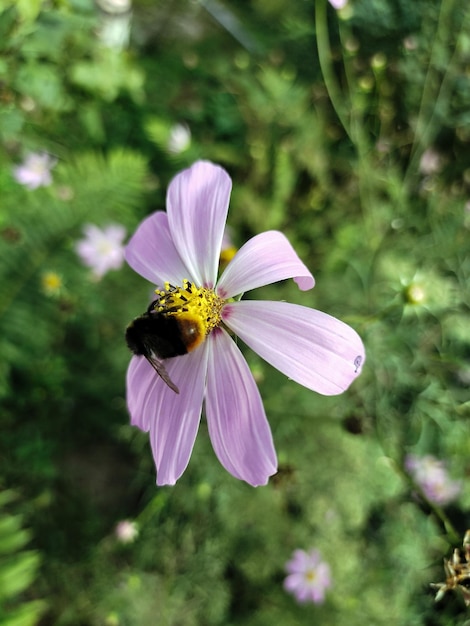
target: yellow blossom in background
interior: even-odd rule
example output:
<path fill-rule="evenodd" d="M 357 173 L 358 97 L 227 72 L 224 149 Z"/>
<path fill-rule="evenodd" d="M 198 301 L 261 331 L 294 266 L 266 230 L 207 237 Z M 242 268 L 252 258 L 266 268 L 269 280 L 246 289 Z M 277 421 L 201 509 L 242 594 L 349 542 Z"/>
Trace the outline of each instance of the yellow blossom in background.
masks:
<path fill-rule="evenodd" d="M 41 279 L 41 286 L 44 293 L 49 296 L 57 296 L 61 291 L 63 287 L 63 283 L 62 279 L 60 275 L 53 271 L 48 271 L 43 273 Z"/>

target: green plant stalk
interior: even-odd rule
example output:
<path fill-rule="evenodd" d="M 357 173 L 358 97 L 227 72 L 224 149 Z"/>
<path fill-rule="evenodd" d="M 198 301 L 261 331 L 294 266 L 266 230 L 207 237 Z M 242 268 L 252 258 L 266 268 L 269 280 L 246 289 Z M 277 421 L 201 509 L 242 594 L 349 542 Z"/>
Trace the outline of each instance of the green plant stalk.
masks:
<path fill-rule="evenodd" d="M 335 77 L 331 61 L 331 49 L 328 32 L 327 15 L 327 0 L 316 0 L 315 5 L 315 20 L 317 47 L 320 65 L 326 89 L 333 107 L 340 122 L 348 136 L 354 145 L 354 140 L 351 134 L 351 130 L 347 114 L 342 103 L 344 96 Z"/>
<path fill-rule="evenodd" d="M 166 494 L 163 492 L 159 491 L 146 505 L 135 519 L 135 521 L 139 528 L 143 528 L 151 521 L 155 522 L 166 503 L 167 499 Z"/>
<path fill-rule="evenodd" d="M 342 42 L 343 58 L 342 58 L 348 93 L 344 93 L 337 81 L 331 61 L 332 56 L 328 32 L 327 11 L 327 0 L 318 0 L 315 4 L 315 18 L 318 52 L 324 83 L 332 105 L 339 120 L 350 140 L 354 146 L 358 156 L 357 177 L 361 208 L 363 212 L 365 229 L 368 234 L 367 239 L 372 242 L 373 247 L 377 241 L 377 234 L 381 232 L 380 225 L 376 223 L 377 217 L 374 210 L 375 198 L 373 190 L 374 182 L 371 176 L 372 166 L 370 162 L 370 143 L 367 139 L 364 127 L 364 112 L 366 103 L 353 81 L 353 74 L 350 70 L 349 65 L 344 53 L 345 47 L 344 43 L 345 35 L 340 26 L 340 37 Z"/>
<path fill-rule="evenodd" d="M 447 66 L 443 77 L 437 90 L 433 86 L 436 77 L 434 67 L 440 49 L 447 46 L 451 33 L 450 17 L 456 0 L 443 0 L 441 6 L 424 85 L 420 104 L 409 164 L 405 176 L 404 184 L 407 186 L 416 173 L 422 155 L 437 133 L 435 122 L 437 111 L 441 109 L 445 100 L 449 101 L 451 93 L 450 85 L 452 77 L 456 58 L 458 54 L 458 45 L 457 43 Z M 469 13 L 467 12 L 461 26 L 460 34 L 464 31 Z M 430 102 L 434 102 L 431 112 L 427 114 Z"/>

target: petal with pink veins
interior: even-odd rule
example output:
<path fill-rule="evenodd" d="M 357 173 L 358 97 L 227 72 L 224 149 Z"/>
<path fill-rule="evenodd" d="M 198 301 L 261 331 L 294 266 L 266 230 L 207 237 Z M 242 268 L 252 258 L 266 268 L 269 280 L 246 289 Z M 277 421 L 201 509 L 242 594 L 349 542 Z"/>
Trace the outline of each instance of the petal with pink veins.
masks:
<path fill-rule="evenodd" d="M 246 361 L 235 343 L 223 329 L 215 329 L 210 336 L 210 349 L 208 363 L 207 388 L 205 405 L 210 438 L 217 456 L 222 465 L 234 476 L 245 481 L 254 486 L 265 485 L 269 477 L 277 472 L 277 461 L 270 429 L 256 383 Z"/>
<path fill-rule="evenodd" d="M 135 271 L 155 285 L 163 286 L 166 280 L 175 285 L 181 284 L 184 278 L 192 279 L 178 253 L 171 237 L 166 213 L 158 211 L 143 220 L 125 248 L 125 257 L 127 262 Z"/>
<path fill-rule="evenodd" d="M 219 280 L 217 286 L 217 293 L 226 299 L 256 288 L 292 277 L 302 291 L 313 288 L 315 283 L 313 276 L 297 255 L 287 238 L 280 231 L 266 231 L 252 238 L 242 246 L 225 270 Z"/>
<path fill-rule="evenodd" d="M 179 387 L 180 393 L 176 394 L 155 374 L 156 381 L 143 409 L 148 415 L 144 419 L 150 423 L 150 440 L 154 459 L 157 470 L 157 485 L 173 485 L 187 468 L 200 422 L 206 375 L 208 346 L 204 344 L 200 348 L 186 355 L 165 360 L 165 365 L 171 379 Z"/>
<path fill-rule="evenodd" d="M 231 191 L 231 180 L 225 169 L 206 161 L 198 161 L 191 167 L 178 174 L 170 183 L 167 194 L 167 209 L 169 225 L 173 240 L 189 272 L 191 278 L 200 286 L 213 287 L 217 276 L 218 265 Z"/>
<path fill-rule="evenodd" d="M 344 392 L 360 373 L 365 357 L 364 347 L 358 334 L 348 325 L 325 313 L 306 307 L 285 302 L 255 301 L 246 300 L 225 304 L 222 314 L 223 322 L 233 331 L 251 348 L 270 364 L 298 383 L 323 395 L 335 395 Z"/>

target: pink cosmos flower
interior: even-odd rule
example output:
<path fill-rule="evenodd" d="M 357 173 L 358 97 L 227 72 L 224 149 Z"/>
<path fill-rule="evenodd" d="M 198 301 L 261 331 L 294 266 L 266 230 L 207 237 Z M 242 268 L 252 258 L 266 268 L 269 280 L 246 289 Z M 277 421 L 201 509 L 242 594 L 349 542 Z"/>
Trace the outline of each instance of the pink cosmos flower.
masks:
<path fill-rule="evenodd" d="M 81 240 L 77 242 L 75 248 L 84 265 L 91 268 L 96 279 L 101 279 L 110 269 L 119 269 L 122 265 L 124 261 L 124 250 L 123 241 L 126 236 L 126 230 L 123 226 L 116 224 L 110 224 L 102 229 L 92 224 L 88 224 L 83 227 L 85 237 Z"/>
<path fill-rule="evenodd" d="M 241 247 L 217 280 L 218 266 L 231 189 L 231 180 L 225 169 L 202 160 L 176 176 L 170 183 L 167 194 L 167 212 L 157 211 L 142 222 L 126 247 L 125 258 L 133 269 L 155 285 L 165 286 L 157 290 L 159 310 L 167 310 L 167 315 L 184 316 L 188 307 L 168 310 L 168 302 L 185 302 L 206 331 L 205 340 L 186 354 L 167 359 L 165 364 L 169 377 L 180 389 L 178 395 L 159 377 L 147 359 L 136 355 L 132 357 L 127 374 L 127 401 L 132 424 L 149 433 L 159 485 L 174 484 L 186 468 L 192 451 L 204 404 L 210 439 L 219 461 L 232 475 L 254 486 L 266 484 L 269 477 L 276 472 L 277 461 L 271 433 L 258 389 L 247 363 L 229 333 L 236 334 L 265 360 L 298 383 L 325 395 L 342 393 L 359 374 L 365 357 L 363 344 L 355 331 L 342 322 L 326 314 L 303 306 L 282 302 L 235 300 L 243 292 L 292 277 L 302 291 L 314 287 L 313 276 L 299 258 L 284 235 L 274 230 L 255 236 Z"/>
<path fill-rule="evenodd" d="M 41 186 L 49 186 L 52 182 L 51 169 L 56 165 L 56 159 L 45 153 L 29 153 L 22 164 L 14 168 L 13 175 L 17 182 L 31 190 L 33 190 Z"/>
<path fill-rule="evenodd" d="M 313 549 L 308 552 L 299 549 L 294 551 L 292 558 L 286 564 L 286 570 L 289 574 L 284 581 L 284 589 L 293 595 L 299 603 L 312 602 L 316 604 L 320 604 L 324 602 L 326 590 L 332 585 L 329 564 L 321 560 L 321 556 L 318 550 Z"/>
<path fill-rule="evenodd" d="M 462 485 L 460 481 L 456 481 L 451 479 L 448 473 L 444 462 L 431 455 L 426 455 L 421 457 L 411 454 L 406 457 L 405 466 L 415 483 L 421 488 L 424 495 L 429 501 L 442 506 L 446 506 L 460 495 L 462 489 Z"/>

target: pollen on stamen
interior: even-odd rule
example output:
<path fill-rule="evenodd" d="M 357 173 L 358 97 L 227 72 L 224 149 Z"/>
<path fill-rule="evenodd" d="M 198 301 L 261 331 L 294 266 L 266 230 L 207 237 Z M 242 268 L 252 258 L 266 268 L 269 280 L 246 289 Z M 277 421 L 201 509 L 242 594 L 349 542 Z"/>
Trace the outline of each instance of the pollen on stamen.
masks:
<path fill-rule="evenodd" d="M 164 282 L 164 290 L 158 289 L 154 291 L 158 297 L 154 309 L 159 313 L 179 317 L 180 319 L 197 318 L 206 336 L 221 323 L 221 313 L 224 301 L 221 297 L 216 294 L 214 290 L 204 287 L 197 287 L 187 279 L 183 279 L 181 287 L 172 285 L 168 282 Z"/>

